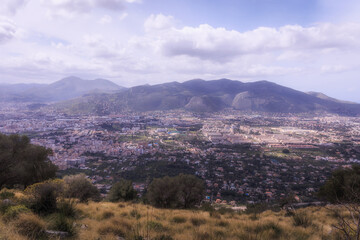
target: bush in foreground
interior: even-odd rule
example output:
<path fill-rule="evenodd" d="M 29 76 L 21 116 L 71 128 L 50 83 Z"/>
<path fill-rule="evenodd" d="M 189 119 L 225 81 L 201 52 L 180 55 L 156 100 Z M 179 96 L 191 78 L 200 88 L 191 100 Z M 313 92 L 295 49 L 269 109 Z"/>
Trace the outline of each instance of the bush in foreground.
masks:
<path fill-rule="evenodd" d="M 99 201 L 100 199 L 100 194 L 99 190 L 89 181 L 84 174 L 80 174 L 76 175 L 68 176 L 64 177 L 64 181 L 66 185 L 65 192 L 65 197 L 72 198 L 76 198 L 80 200 L 80 202 L 87 202 L 88 200 Z"/>
<path fill-rule="evenodd" d="M 25 191 L 30 197 L 30 203 L 31 207 L 35 212 L 43 214 L 49 214 L 55 212 L 57 208 L 57 198 L 62 194 L 63 188 L 63 184 L 62 180 L 56 179 L 58 180 L 50 180 L 43 182 L 31 185 Z"/>
<path fill-rule="evenodd" d="M 32 239 L 36 240 L 42 238 L 45 234 L 45 224 L 43 220 L 42 220 L 37 216 L 33 214 L 20 214 L 18 218 L 14 223 L 15 227 L 20 234 L 27 237 L 28 239 Z"/>
<path fill-rule="evenodd" d="M 204 182 L 200 179 L 195 176 L 191 175 L 181 174 L 175 177 L 169 177 L 167 176 L 163 178 L 154 179 L 149 186 L 148 190 L 147 197 L 150 203 L 154 206 L 164 208 L 192 208 L 201 202 L 204 196 Z"/>
<path fill-rule="evenodd" d="M 130 201 L 136 198 L 137 194 L 133 187 L 132 182 L 129 180 L 121 179 L 121 180 L 113 185 L 108 195 L 108 197 L 109 201 L 113 202 L 122 201 Z"/>

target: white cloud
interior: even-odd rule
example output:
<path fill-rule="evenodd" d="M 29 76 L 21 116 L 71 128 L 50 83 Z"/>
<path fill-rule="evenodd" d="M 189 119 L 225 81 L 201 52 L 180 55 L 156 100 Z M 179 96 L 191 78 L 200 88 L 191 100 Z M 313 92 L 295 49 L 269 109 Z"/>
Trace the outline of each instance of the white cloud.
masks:
<path fill-rule="evenodd" d="M 23 6 L 29 1 L 27 0 L 1 0 L 0 8 L 0 12 L 4 14 L 10 14 L 12 15 L 16 13 L 18 9 L 19 9 Z"/>
<path fill-rule="evenodd" d="M 0 17 L 0 44 L 3 43 L 4 43 L 14 38 L 16 33 L 16 28 L 14 23 L 9 19 L 4 17 Z"/>
<path fill-rule="evenodd" d="M 135 3 L 140 1 L 122 0 L 41 0 L 44 5 L 48 7 L 47 15 L 53 18 L 59 16 L 61 17 L 72 18 L 76 16 L 76 13 L 88 13 L 96 9 L 100 9 L 114 12 L 119 11 L 123 11 L 127 4 Z M 20 0 L 15 0 L 18 1 Z"/>
<path fill-rule="evenodd" d="M 112 22 L 112 17 L 108 15 L 104 15 L 100 20 L 100 23 L 103 24 L 108 24 Z"/>
<path fill-rule="evenodd" d="M 329 24 L 320 24 L 307 28 L 296 25 L 289 25 L 277 28 L 260 27 L 251 31 L 245 32 L 240 32 L 223 28 L 215 28 L 207 24 L 203 24 L 198 27 L 185 27 L 181 29 L 170 29 L 169 32 L 161 36 L 162 48 L 163 52 L 168 56 L 174 56 L 183 55 L 216 61 L 229 61 L 245 54 L 259 54 L 268 52 L 289 50 L 293 51 L 297 50 L 312 49 L 340 49 L 344 50 L 360 46 L 359 37 L 360 39 L 360 24 L 343 24 L 339 25 Z"/>
<path fill-rule="evenodd" d="M 87 44 L 89 46 L 93 47 L 99 45 L 103 40 L 103 36 L 99 35 L 100 34 L 95 35 L 91 35 L 87 34 L 89 35 L 84 35 L 83 39 L 85 44 Z"/>
<path fill-rule="evenodd" d="M 146 20 L 144 24 L 145 30 L 146 32 L 150 32 L 156 30 L 163 30 L 171 28 L 174 24 L 174 20 L 173 16 L 166 16 L 162 14 L 156 14 L 158 15 L 151 14 Z"/>
<path fill-rule="evenodd" d="M 120 0 L 42 0 L 46 5 L 52 7 L 56 8 L 65 9 L 68 11 L 73 12 L 88 12 L 94 9 L 95 8 L 100 8 L 113 11 L 123 10 L 125 8 L 125 4 L 128 3 L 133 3 L 138 1 Z"/>
<path fill-rule="evenodd" d="M 125 19 L 128 15 L 128 14 L 129 13 L 126 12 L 122 13 L 119 17 L 120 22 L 121 21 Z"/>
<path fill-rule="evenodd" d="M 324 73 L 339 73 L 347 71 L 352 70 L 352 67 L 348 66 L 340 65 L 325 65 L 321 66 L 321 71 Z"/>

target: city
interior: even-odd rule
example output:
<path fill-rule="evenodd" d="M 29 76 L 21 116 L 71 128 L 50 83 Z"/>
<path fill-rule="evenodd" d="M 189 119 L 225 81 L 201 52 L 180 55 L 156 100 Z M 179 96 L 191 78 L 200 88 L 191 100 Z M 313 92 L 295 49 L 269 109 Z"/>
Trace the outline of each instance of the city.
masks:
<path fill-rule="evenodd" d="M 183 173 L 194 174 L 206 181 L 206 199 L 213 202 L 236 205 L 260 202 L 275 202 L 293 194 L 299 202 L 311 202 L 317 200 L 316 193 L 334 169 L 351 167 L 353 163 L 360 163 L 360 119 L 352 117 L 345 117 L 328 114 L 316 116 L 304 114 L 285 114 L 247 113 L 231 110 L 215 113 L 195 113 L 179 110 L 138 113 L 132 112 L 102 116 L 82 115 L 69 115 L 58 112 L 51 108 L 29 109 L 26 104 L 9 103 L 2 105 L 0 115 L 0 131 L 7 134 L 26 134 L 31 138 L 31 142 L 51 149 L 54 153 L 49 157 L 60 169 L 59 175 L 85 173 L 104 195 L 109 191 L 113 183 L 122 178 L 132 180 L 137 191 L 142 194 L 152 179 L 168 175 L 173 176 Z"/>

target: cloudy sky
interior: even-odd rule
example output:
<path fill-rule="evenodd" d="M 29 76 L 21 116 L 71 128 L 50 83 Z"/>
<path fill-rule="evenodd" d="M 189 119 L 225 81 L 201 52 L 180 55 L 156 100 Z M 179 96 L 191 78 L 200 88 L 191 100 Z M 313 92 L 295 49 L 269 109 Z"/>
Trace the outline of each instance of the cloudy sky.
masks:
<path fill-rule="evenodd" d="M 355 0 L 169 0 L 1 0 L 0 7 L 0 83 L 28 83 L 32 82 L 49 83 L 70 75 L 78 76 L 87 79 L 106 78 L 126 87 L 143 84 L 153 84 L 172 81 L 183 81 L 196 78 L 209 79 L 229 78 L 244 81 L 268 80 L 303 91 L 320 91 L 337 98 L 360 102 L 360 1 Z"/>

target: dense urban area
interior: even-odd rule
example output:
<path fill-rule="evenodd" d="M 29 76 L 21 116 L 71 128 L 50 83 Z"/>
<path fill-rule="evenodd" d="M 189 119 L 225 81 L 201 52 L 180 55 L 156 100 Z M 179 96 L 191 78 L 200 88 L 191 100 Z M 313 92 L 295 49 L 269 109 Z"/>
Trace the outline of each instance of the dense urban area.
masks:
<path fill-rule="evenodd" d="M 103 194 L 107 194 L 113 183 L 122 178 L 132 180 L 136 190 L 141 196 L 153 178 L 162 177 L 166 175 L 175 176 L 181 173 L 195 174 L 206 182 L 206 201 L 235 205 L 258 202 L 270 202 L 277 201 L 292 194 L 298 202 L 309 202 L 316 201 L 316 193 L 334 169 L 350 167 L 354 163 L 360 163 L 360 119 L 327 114 L 318 116 L 302 114 L 279 114 L 249 113 L 230 110 L 214 113 L 193 113 L 180 110 L 148 112 L 143 113 L 127 112 L 105 116 L 71 115 L 60 113 L 53 109 L 35 105 L 9 103 L 0 105 L 0 132 L 7 134 L 15 133 L 28 135 L 33 143 L 52 149 L 53 153 L 50 158 L 60 168 L 59 176 L 84 172 Z"/>

